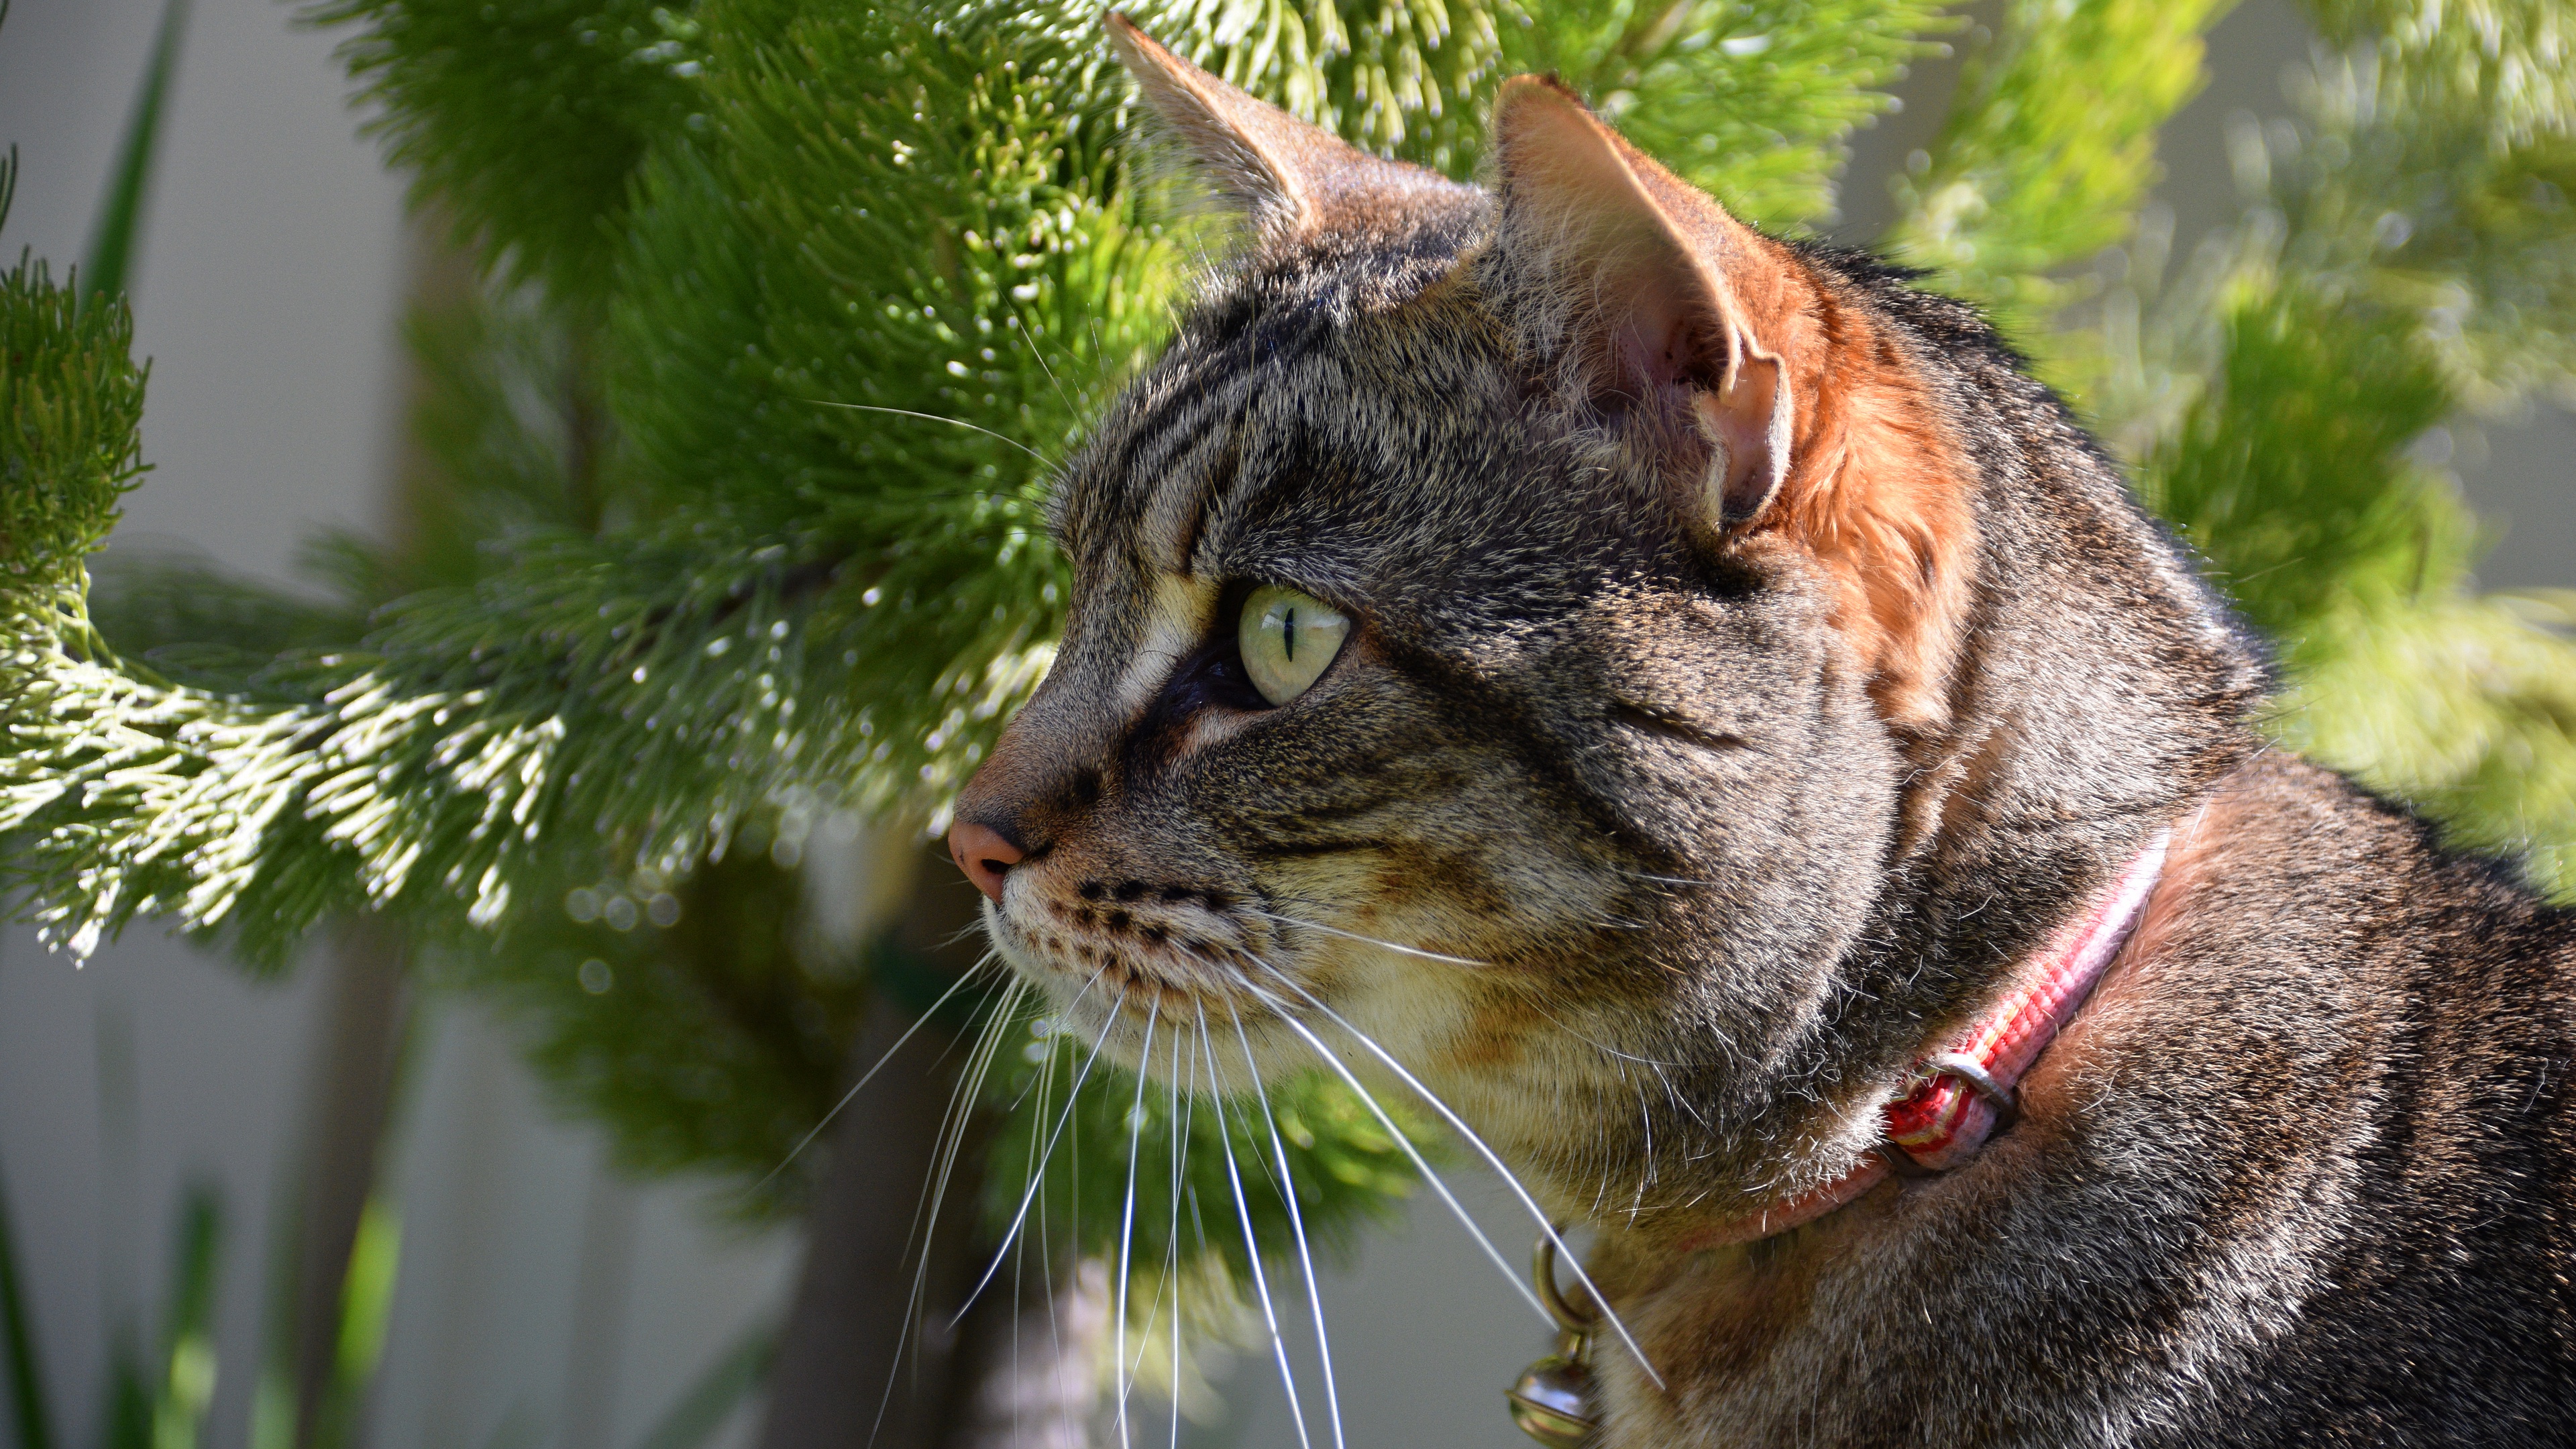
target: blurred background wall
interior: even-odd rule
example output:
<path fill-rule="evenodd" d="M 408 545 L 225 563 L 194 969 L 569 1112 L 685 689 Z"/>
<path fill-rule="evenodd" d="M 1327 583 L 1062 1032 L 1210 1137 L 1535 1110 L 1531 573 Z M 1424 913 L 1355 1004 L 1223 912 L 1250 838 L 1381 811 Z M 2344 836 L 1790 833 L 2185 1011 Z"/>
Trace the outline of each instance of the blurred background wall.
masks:
<path fill-rule="evenodd" d="M 144 447 L 159 469 L 133 499 L 119 546 L 191 546 L 244 573 L 291 580 L 298 541 L 317 523 L 377 526 L 397 462 L 404 367 L 395 329 L 405 291 L 435 266 L 351 111 L 329 38 L 298 28 L 273 0 L 199 0 L 187 31 L 135 281 L 138 348 L 154 359 Z M 505 1036 L 468 1006 L 410 1001 L 380 1194 L 399 1222 L 394 1308 L 364 1440 L 385 1449 L 637 1447 L 691 1384 L 780 1311 L 797 1244 L 722 1223 L 687 1184 L 629 1185 L 605 1170 L 596 1133 L 551 1117 Z M 28 1276 L 53 1408 L 72 1446 L 95 1442 L 108 1347 L 121 1324 L 148 1336 L 171 1264 L 172 1212 L 192 1182 L 212 1187 L 224 1212 L 214 1447 L 249 1446 L 260 1364 L 276 1359 L 272 1304 L 317 1124 L 346 1082 L 333 1071 L 333 951 L 272 982 L 139 930 L 78 971 L 13 930 L 0 943 L 0 1177 Z M 1354 1443 L 1492 1449 L 1515 1444 L 1498 1392 L 1546 1337 L 1436 1203 L 1422 1204 L 1327 1287 L 1344 1411 Z M 155 0 L 15 0 L 0 36 L 0 142 L 20 145 L 24 176 L 1 244 L 67 263 L 80 257 L 162 6 Z M 2576 586 L 2576 419 L 2548 409 L 2443 442 L 2473 502 L 2506 532 L 2480 572 L 2488 587 Z M 2280 112 L 2280 68 L 2305 53 L 2305 26 L 2285 0 L 2253 0 L 2215 32 L 2211 87 L 2168 131 L 2164 155 L 2178 257 L 2235 210 L 2225 151 L 2230 117 Z M 1955 66 L 1932 61 L 1906 83 L 1910 105 L 1860 135 L 1840 233 L 1862 241 L 1889 218 L 1882 180 L 1935 130 Z M 1193 1443 L 1294 1444 L 1281 1391 L 1258 1359 L 1236 1365 L 1228 1424 L 1191 1430 Z M 1529 1236 L 1492 1183 L 1461 1173 L 1460 1191 L 1514 1258 Z M 736 1410 L 723 1440 L 746 1440 L 752 1415 Z"/>

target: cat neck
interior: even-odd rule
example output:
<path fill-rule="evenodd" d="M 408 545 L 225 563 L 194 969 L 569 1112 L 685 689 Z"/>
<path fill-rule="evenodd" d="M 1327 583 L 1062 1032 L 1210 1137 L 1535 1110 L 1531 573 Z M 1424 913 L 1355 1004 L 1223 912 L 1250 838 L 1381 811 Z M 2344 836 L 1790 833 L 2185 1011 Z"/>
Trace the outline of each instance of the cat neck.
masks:
<path fill-rule="evenodd" d="M 1882 1108 L 1884 1131 L 1876 1151 L 1831 1182 L 1685 1238 L 1681 1251 L 1753 1242 L 1785 1233 L 1847 1205 L 1891 1176 L 1935 1176 L 1966 1164 L 2017 1115 L 2016 1086 L 2084 1004 L 2143 919 L 2165 863 L 2172 832 L 2160 831 L 2083 916 L 2069 922 L 2026 964 L 2015 985 L 1971 1026 L 1916 1061 L 1911 1088 Z"/>

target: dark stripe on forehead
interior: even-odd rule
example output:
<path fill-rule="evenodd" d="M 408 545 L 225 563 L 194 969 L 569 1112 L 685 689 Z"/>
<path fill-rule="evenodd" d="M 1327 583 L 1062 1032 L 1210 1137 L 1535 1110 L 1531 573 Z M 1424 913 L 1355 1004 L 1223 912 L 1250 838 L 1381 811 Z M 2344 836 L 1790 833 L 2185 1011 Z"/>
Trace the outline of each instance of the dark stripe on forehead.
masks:
<path fill-rule="evenodd" d="M 1226 410 L 1213 398 L 1205 370 L 1172 367 L 1167 361 L 1164 374 L 1138 383 L 1108 429 L 1094 439 L 1091 452 L 1061 501 L 1056 526 L 1060 540 L 1078 560 L 1095 556 L 1103 549 L 1120 549 L 1143 521 L 1176 455 L 1186 451 Z M 1157 392 L 1165 395 L 1157 402 L 1142 401 Z"/>
<path fill-rule="evenodd" d="M 1177 399 L 1128 441 L 1121 460 L 1123 474 L 1116 483 L 1123 514 L 1136 520 L 1141 554 L 1156 567 L 1174 573 L 1190 573 L 1211 503 L 1233 488 L 1243 456 L 1243 431 L 1257 391 L 1274 383 L 1275 367 L 1248 363 L 1246 350 L 1226 348 L 1225 366 L 1210 366 L 1195 380 L 1186 397 Z"/>
<path fill-rule="evenodd" d="M 1206 519 L 1208 500 L 1228 490 L 1240 465 L 1244 408 L 1238 404 L 1210 408 L 1207 426 L 1179 440 L 1175 453 L 1150 477 L 1140 530 L 1141 552 L 1154 566 L 1166 572 L 1186 575 L 1195 571 L 1190 567 Z"/>
<path fill-rule="evenodd" d="M 1058 517 L 1059 536 L 1079 554 L 1128 548 L 1156 568 L 1187 573 L 1212 505 L 1235 485 L 1244 450 L 1241 433 L 1253 399 L 1338 339 L 1349 310 L 1311 296 L 1268 297 L 1236 293 L 1196 312 L 1153 371 L 1134 387 L 1118 426 L 1101 438 L 1090 465 L 1075 479 Z"/>
<path fill-rule="evenodd" d="M 1231 492 L 1239 476 L 1243 455 L 1244 414 L 1238 409 L 1186 510 L 1186 521 L 1176 530 L 1177 538 L 1171 553 L 1171 567 L 1178 572 L 1195 573 L 1195 562 L 1214 501 Z"/>

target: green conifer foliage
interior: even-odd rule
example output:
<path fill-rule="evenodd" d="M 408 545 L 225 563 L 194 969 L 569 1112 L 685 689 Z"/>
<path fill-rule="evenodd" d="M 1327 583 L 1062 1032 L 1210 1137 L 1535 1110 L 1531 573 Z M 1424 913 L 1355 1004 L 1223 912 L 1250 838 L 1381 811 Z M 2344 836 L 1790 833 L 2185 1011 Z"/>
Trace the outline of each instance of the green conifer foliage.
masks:
<path fill-rule="evenodd" d="M 2576 127 L 2576 17 L 2555 0 L 2309 0 L 2309 13 L 2326 40 L 2341 48 L 2371 47 L 2434 92 L 2473 104 L 2475 124 L 2498 149 L 2517 148 L 2549 135 L 2566 139 Z"/>
<path fill-rule="evenodd" d="M 2433 32 L 2399 8 L 2318 4 L 2322 33 L 2387 41 L 2320 57 L 2296 86 L 2297 123 L 2239 135 L 2235 149 L 2246 219 L 2173 280 L 2144 264 L 2114 296 L 2077 369 L 2108 431 L 2142 461 L 2141 492 L 2198 547 L 2255 624 L 2279 641 L 2284 676 L 2273 727 L 2285 743 L 2424 807 L 2464 844 L 2523 857 L 2532 879 L 2561 893 L 2576 886 L 2576 619 L 2567 597 L 2478 597 L 2471 576 L 2480 536 L 2453 480 L 2416 447 L 2433 429 L 2542 391 L 2568 395 L 2576 317 L 2576 209 L 2566 96 L 2536 82 L 2507 92 L 2504 79 L 2549 70 L 2565 30 L 2543 7 L 2474 9 Z"/>
<path fill-rule="evenodd" d="M 2202 34 L 2231 8 L 2232 0 L 2111 0 L 2075 6 L 2048 0 L 2011 0 L 1995 33 L 1970 56 L 1952 112 L 1921 165 L 1896 183 L 1902 217 L 1886 244 L 1897 259 L 1933 270 L 1938 284 L 1985 306 L 2008 339 L 2045 357 L 2048 323 L 2075 295 L 2060 269 L 2128 236 L 2154 175 L 2154 133 L 2202 86 Z"/>
<path fill-rule="evenodd" d="M 338 27 L 351 37 L 340 52 L 364 98 L 382 107 L 374 127 L 386 139 L 389 161 L 414 176 L 414 198 L 449 210 L 457 238 L 519 278 L 540 280 L 565 300 L 594 298 L 605 279 L 633 173 L 653 141 L 685 121 L 700 63 L 689 5 L 664 6 L 629 0 L 518 0 L 505 4 L 441 3 L 437 0 L 324 0 L 304 12 L 309 23 Z"/>
<path fill-rule="evenodd" d="M 76 305 L 77 279 L 56 285 L 43 261 L 24 258 L 0 277 L 0 388 L 0 540 L 0 608 L 6 608 L 13 645 L 41 641 L 85 658 L 98 649 L 86 618 L 86 558 L 101 546 L 117 518 L 117 502 L 144 474 L 138 439 L 146 372 L 131 359 L 131 317 L 121 308 L 102 308 L 85 315 Z"/>

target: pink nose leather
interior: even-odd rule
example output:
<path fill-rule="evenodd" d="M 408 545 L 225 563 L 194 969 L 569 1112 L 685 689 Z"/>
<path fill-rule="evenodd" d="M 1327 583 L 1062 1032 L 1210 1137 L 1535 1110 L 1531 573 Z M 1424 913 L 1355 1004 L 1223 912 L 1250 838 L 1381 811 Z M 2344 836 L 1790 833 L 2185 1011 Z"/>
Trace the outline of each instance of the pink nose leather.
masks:
<path fill-rule="evenodd" d="M 1001 902 L 1003 886 L 1009 868 L 1023 860 L 1026 854 L 997 831 L 982 825 L 961 820 L 953 823 L 947 839 L 952 858 L 959 868 L 982 893 L 997 904 Z"/>

